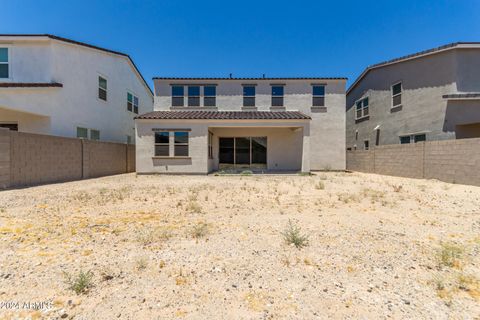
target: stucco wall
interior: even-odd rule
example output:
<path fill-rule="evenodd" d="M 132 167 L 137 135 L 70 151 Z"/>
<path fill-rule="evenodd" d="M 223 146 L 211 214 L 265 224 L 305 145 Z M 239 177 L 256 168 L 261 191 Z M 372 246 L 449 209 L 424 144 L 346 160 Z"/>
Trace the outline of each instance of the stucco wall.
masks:
<path fill-rule="evenodd" d="M 134 170 L 134 148 L 125 144 L 93 141 L 71 138 L 15 132 L 0 128 L 0 187 L 3 188 L 65 181 L 130 172 Z"/>
<path fill-rule="evenodd" d="M 134 137 L 134 113 L 127 110 L 127 91 L 132 93 L 139 97 L 139 114 L 153 110 L 153 98 L 143 84 L 126 58 L 101 51 L 53 40 L 33 41 L 25 41 L 21 39 L 9 40 L 9 45 L 11 61 L 11 79 L 5 81 L 18 82 L 58 82 L 63 84 L 63 88 L 37 88 L 33 89 L 17 88 L 0 88 L 0 108 L 18 111 L 49 118 L 50 126 L 47 133 L 44 126 L 41 130 L 31 130 L 27 132 L 42 133 L 68 137 L 76 137 L 76 127 L 100 130 L 100 139 L 104 141 L 127 142 L 127 135 Z M 99 74 L 107 79 L 108 95 L 107 102 L 98 99 L 98 78 Z"/>
<path fill-rule="evenodd" d="M 363 148 L 363 140 L 369 140 L 371 146 L 375 144 L 376 133 L 374 129 L 380 125 L 380 145 L 400 144 L 400 136 L 418 133 L 425 133 L 428 141 L 451 139 L 456 139 L 456 125 L 480 122 L 480 100 L 470 101 L 447 101 L 442 95 L 460 92 L 480 92 L 480 75 L 476 71 L 480 66 L 480 49 L 454 49 L 451 50 L 394 64 L 371 70 L 364 77 L 347 95 L 347 103 L 346 148 Z M 369 119 L 355 121 L 355 102 L 365 97 L 369 97 Z M 401 108 L 391 109 L 391 85 L 402 80 L 403 91 Z M 358 129 L 358 139 L 354 138 Z"/>
<path fill-rule="evenodd" d="M 476 185 L 480 185 L 480 138 L 473 139 L 448 140 L 425 142 L 406 145 L 392 145 L 377 147 L 367 151 L 347 151 L 347 170 L 367 172 L 415 178 L 437 179 L 448 182 Z"/>
<path fill-rule="evenodd" d="M 437 140 L 455 138 L 454 131 L 444 130 L 447 101 L 443 99 L 442 95 L 456 91 L 456 58 L 454 50 L 387 66 L 369 71 L 359 84 L 350 91 L 347 96 L 346 133 L 346 148 L 352 148 L 356 145 L 358 150 L 363 148 L 364 139 L 369 141 L 371 147 L 376 143 L 376 136 L 375 127 L 380 126 L 379 145 L 399 144 L 399 137 L 415 133 L 426 133 L 427 140 Z M 369 118 L 361 121 L 355 121 L 355 105 L 356 101 L 365 97 L 369 97 Z M 402 80 L 403 91 L 402 96 L 402 107 L 391 109 L 391 85 Z M 356 130 L 358 130 L 358 139 L 356 139 Z"/>
<path fill-rule="evenodd" d="M 326 169 L 339 170 L 345 170 L 345 80 L 264 80 L 260 79 L 252 80 L 154 80 L 155 88 L 155 97 L 154 110 L 171 110 L 171 84 L 179 84 L 183 85 L 194 84 L 200 85 L 211 84 L 216 84 L 216 108 L 207 107 L 208 110 L 232 111 L 239 111 L 243 109 L 243 84 L 256 84 L 256 110 L 263 111 L 277 110 L 271 107 L 271 84 L 284 84 L 284 102 L 285 110 L 299 111 L 312 117 L 310 124 L 310 165 L 312 170 L 322 170 Z M 315 83 L 325 84 L 325 109 L 321 110 L 312 109 L 312 85 Z M 185 108 L 179 110 L 202 110 L 202 108 Z M 185 96 L 188 93 L 185 87 Z M 172 108 L 178 110 L 180 108 Z"/>
<path fill-rule="evenodd" d="M 295 170 L 310 171 L 310 153 L 309 122 L 304 120 L 295 122 L 291 121 L 233 121 L 167 120 L 160 121 L 152 120 L 137 120 L 136 125 L 137 132 L 136 141 L 136 172 L 141 173 L 198 173 L 205 174 L 218 168 L 218 138 L 231 136 L 267 136 L 268 142 L 267 154 L 268 170 Z M 154 133 L 153 129 L 189 129 L 189 159 L 176 159 L 154 158 Z M 208 133 L 209 129 L 214 134 L 213 149 L 214 159 L 208 159 Z"/>

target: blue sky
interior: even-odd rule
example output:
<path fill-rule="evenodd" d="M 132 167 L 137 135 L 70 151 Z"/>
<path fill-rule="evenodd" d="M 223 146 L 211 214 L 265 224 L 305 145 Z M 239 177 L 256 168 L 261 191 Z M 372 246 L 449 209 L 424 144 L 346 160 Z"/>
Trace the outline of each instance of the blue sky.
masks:
<path fill-rule="evenodd" d="M 1 5 L 3 14 L 0 23 L 0 33 L 49 33 L 123 52 L 130 54 L 149 83 L 153 76 L 228 76 L 229 72 L 236 76 L 317 76 L 346 76 L 351 84 L 365 67 L 378 62 L 456 41 L 480 41 L 480 1 L 300 1 L 250 1 L 126 1 L 122 0 L 82 1 L 42 1 L 4 0 Z"/>

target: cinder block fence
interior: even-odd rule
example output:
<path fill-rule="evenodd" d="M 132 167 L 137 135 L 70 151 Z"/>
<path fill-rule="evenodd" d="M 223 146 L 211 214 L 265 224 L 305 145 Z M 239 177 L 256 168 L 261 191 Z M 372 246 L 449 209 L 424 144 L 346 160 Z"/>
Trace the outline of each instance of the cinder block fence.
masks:
<path fill-rule="evenodd" d="M 24 133 L 0 129 L 0 188 L 5 188 L 84 179 L 102 176 L 118 174 L 135 171 L 135 146 L 126 144 L 94 141 L 88 140 Z"/>
<path fill-rule="evenodd" d="M 378 146 L 370 150 L 347 151 L 347 170 L 415 178 L 436 179 L 448 182 L 480 186 L 480 138 L 473 139 L 467 139 L 421 142 L 413 144 L 406 144 Z"/>

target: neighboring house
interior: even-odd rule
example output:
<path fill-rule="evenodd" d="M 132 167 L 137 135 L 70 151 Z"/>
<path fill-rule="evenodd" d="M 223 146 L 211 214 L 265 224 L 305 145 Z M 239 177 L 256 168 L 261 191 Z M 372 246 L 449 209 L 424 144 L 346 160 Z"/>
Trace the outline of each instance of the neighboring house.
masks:
<path fill-rule="evenodd" d="M 374 65 L 367 68 L 350 87 L 347 91 L 347 124 L 346 128 L 347 150 L 358 149 L 367 149 L 377 145 L 408 143 L 423 141 L 480 137 L 480 43 L 455 43 Z"/>
<path fill-rule="evenodd" d="M 345 78 L 154 78 L 155 94 L 154 112 L 136 117 L 136 164 L 138 173 L 205 173 L 228 168 L 274 171 L 280 171 L 341 170 L 345 170 Z"/>
<path fill-rule="evenodd" d="M 26 132 L 71 137 L 78 137 L 99 140 L 134 143 L 134 116 L 139 113 L 144 113 L 153 110 L 153 94 L 132 60 L 127 54 L 113 51 L 51 35 L 0 35 L 0 127 Z"/>

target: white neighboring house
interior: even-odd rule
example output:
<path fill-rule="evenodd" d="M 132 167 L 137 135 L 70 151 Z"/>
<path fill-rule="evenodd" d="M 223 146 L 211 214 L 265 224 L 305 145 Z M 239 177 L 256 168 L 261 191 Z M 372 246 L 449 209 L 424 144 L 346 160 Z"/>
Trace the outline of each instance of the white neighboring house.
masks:
<path fill-rule="evenodd" d="M 23 132 L 85 138 L 97 140 L 133 143 L 135 135 L 134 118 L 137 114 L 145 113 L 153 110 L 153 93 L 130 57 L 126 54 L 47 34 L 23 35 L 5 35 L 0 35 L 0 126 Z"/>

